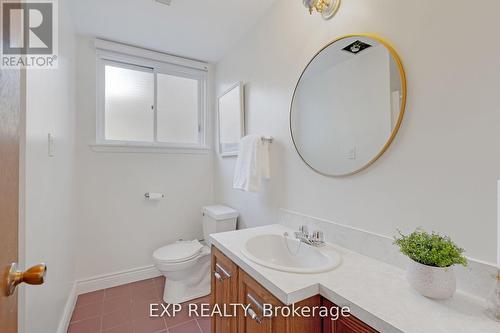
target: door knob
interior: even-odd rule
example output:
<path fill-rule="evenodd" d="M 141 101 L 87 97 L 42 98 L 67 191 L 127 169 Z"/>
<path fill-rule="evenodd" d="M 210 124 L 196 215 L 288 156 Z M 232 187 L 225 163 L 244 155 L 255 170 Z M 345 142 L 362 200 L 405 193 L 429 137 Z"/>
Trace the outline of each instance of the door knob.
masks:
<path fill-rule="evenodd" d="M 34 266 L 23 272 L 18 269 L 18 263 L 12 263 L 9 271 L 7 275 L 7 280 L 6 282 L 7 286 L 6 290 L 7 296 L 13 295 L 17 286 L 22 283 L 33 285 L 40 285 L 44 283 L 47 270 L 47 266 L 45 264 L 41 264 Z"/>

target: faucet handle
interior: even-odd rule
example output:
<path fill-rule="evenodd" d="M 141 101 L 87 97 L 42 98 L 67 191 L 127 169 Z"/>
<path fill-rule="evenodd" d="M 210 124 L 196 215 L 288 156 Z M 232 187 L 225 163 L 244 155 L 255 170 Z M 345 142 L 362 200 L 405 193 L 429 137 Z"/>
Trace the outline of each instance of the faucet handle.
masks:
<path fill-rule="evenodd" d="M 317 230 L 312 232 L 312 240 L 319 243 L 323 243 L 324 241 L 324 235 L 323 231 Z"/>
<path fill-rule="evenodd" d="M 300 232 L 304 235 L 309 235 L 309 233 L 308 226 L 306 225 L 301 225 L 299 228 Z"/>

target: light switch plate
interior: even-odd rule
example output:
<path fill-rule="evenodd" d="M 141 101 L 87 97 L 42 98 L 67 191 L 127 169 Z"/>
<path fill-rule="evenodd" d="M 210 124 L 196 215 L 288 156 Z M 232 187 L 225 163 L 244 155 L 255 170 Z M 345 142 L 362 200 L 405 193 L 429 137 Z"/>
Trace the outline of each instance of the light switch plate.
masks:
<path fill-rule="evenodd" d="M 54 138 L 52 134 L 50 133 L 48 133 L 48 156 L 50 157 L 54 157 L 55 155 L 55 147 Z"/>

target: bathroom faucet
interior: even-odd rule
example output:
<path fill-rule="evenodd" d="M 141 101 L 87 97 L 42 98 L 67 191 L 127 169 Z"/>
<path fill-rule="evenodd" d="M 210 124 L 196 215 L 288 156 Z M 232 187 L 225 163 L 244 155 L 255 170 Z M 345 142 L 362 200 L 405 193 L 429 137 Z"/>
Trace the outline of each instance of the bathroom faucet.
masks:
<path fill-rule="evenodd" d="M 308 227 L 304 225 L 300 226 L 300 227 L 298 232 L 295 232 L 295 237 L 302 242 L 312 246 L 319 247 L 325 245 L 324 237 L 324 233 L 322 231 L 316 230 L 312 232 L 312 234 L 308 232 Z"/>

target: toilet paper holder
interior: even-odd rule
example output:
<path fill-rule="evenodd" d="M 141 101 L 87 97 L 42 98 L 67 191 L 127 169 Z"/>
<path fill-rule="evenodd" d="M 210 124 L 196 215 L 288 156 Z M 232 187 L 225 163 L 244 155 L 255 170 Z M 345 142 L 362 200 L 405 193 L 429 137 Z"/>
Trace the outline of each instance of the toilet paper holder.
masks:
<path fill-rule="evenodd" d="M 165 198 L 165 194 L 161 193 L 158 193 L 146 192 L 144 195 L 145 198 L 151 200 L 158 200 L 163 199 Z"/>

